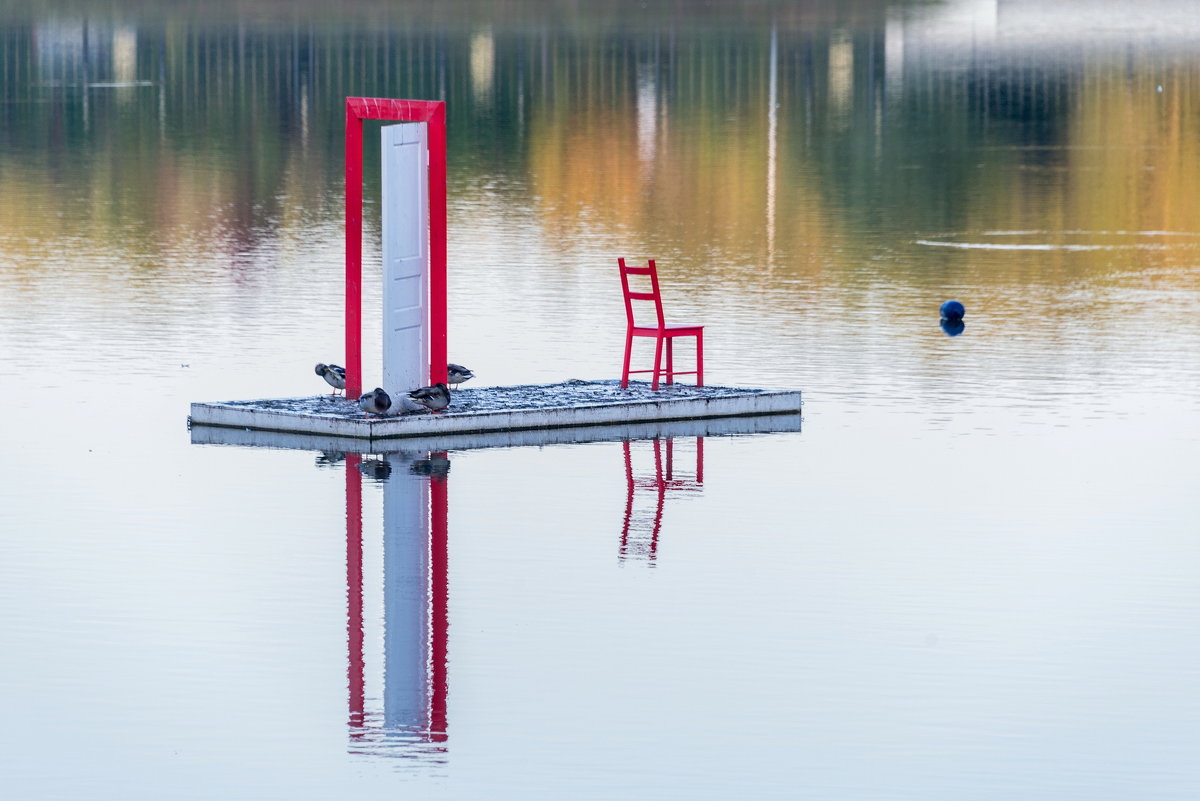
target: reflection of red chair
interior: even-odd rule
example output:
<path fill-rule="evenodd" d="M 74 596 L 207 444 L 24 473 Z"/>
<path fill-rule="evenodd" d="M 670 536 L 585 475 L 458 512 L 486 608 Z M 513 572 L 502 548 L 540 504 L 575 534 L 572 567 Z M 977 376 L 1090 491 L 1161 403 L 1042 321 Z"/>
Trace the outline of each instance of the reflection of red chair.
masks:
<path fill-rule="evenodd" d="M 627 500 L 620 543 L 619 557 L 622 562 L 629 556 L 641 557 L 650 562 L 655 562 L 665 500 L 668 492 L 699 493 L 703 487 L 704 437 L 697 437 L 695 447 L 696 463 L 695 472 L 690 476 L 675 477 L 673 439 L 653 440 L 654 477 L 635 475 L 630 441 L 623 441 L 623 446 L 627 487 Z M 639 490 L 648 490 L 654 493 L 653 510 L 642 511 L 636 508 L 635 499 Z"/>
<path fill-rule="evenodd" d="M 627 328 L 621 386 L 627 388 L 630 373 L 653 373 L 652 389 L 658 390 L 660 373 L 665 372 L 667 384 L 672 384 L 675 375 L 696 375 L 697 386 L 703 386 L 703 325 L 666 325 L 665 320 L 655 262 L 652 258 L 646 267 L 627 267 L 624 258 L 618 258 L 627 318 Z M 656 339 L 654 369 L 629 371 L 633 337 L 652 337 Z M 696 370 L 683 372 L 673 370 L 673 339 L 680 336 L 696 338 Z M 654 327 L 636 325 L 633 303 L 634 300 L 654 302 L 657 323 Z M 629 275 L 649 276 L 651 288 L 649 292 L 631 291 Z M 664 340 L 666 344 L 666 360 L 665 371 L 660 370 Z"/>

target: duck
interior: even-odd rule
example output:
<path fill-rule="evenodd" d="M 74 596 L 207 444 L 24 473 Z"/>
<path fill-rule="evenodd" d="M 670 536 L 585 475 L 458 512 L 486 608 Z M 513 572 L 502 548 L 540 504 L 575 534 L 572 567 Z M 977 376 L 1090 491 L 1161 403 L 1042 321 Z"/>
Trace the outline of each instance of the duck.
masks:
<path fill-rule="evenodd" d="M 358 403 L 359 407 L 369 415 L 383 416 L 387 414 L 391 406 L 392 399 L 384 389 L 377 387 L 375 389 L 360 396 Z"/>
<path fill-rule="evenodd" d="M 451 363 L 447 365 L 447 383 L 451 386 L 455 387 L 465 381 L 475 377 L 474 373 L 470 369 L 460 365 Z"/>
<path fill-rule="evenodd" d="M 444 383 L 439 383 L 432 386 L 419 388 L 408 393 L 408 398 L 432 411 L 438 411 L 450 406 L 451 398 L 449 387 Z"/>
<path fill-rule="evenodd" d="M 336 390 L 344 390 L 346 386 L 345 368 L 332 364 L 317 363 L 315 366 L 315 373 L 323 378 L 330 386 L 334 387 L 335 392 L 330 394 L 336 394 Z"/>

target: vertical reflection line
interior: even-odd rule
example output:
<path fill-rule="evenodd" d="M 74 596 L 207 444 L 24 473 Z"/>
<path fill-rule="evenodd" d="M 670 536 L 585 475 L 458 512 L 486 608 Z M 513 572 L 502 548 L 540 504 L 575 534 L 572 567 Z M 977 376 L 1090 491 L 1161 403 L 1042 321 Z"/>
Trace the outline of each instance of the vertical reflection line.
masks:
<path fill-rule="evenodd" d="M 430 479 L 430 562 L 431 632 L 430 653 L 431 657 L 430 676 L 431 683 L 430 706 L 430 741 L 444 743 L 447 739 L 447 702 L 448 690 L 447 669 L 448 647 L 448 610 L 449 592 L 448 569 L 448 477 Z M 446 452 L 440 452 L 430 456 L 446 459 Z"/>
<path fill-rule="evenodd" d="M 619 560 L 623 561 L 627 554 L 629 534 L 631 525 L 634 500 L 635 483 L 632 469 L 631 446 L 630 441 L 626 440 L 622 442 L 624 457 L 627 491 L 627 499 L 619 550 Z"/>
<path fill-rule="evenodd" d="M 652 567 L 655 563 L 658 542 L 662 523 L 667 487 L 667 480 L 664 476 L 664 466 L 662 440 L 656 438 L 653 442 L 654 448 L 655 474 L 655 487 L 657 495 L 655 511 L 647 559 Z M 670 465 L 673 440 L 668 437 L 666 444 L 668 471 L 670 470 Z"/>
<path fill-rule="evenodd" d="M 364 736 L 365 710 L 363 596 L 362 487 L 362 474 L 359 468 L 361 454 L 347 454 L 345 462 L 347 601 L 349 716 L 348 720 L 352 739 L 360 739 Z"/>
<path fill-rule="evenodd" d="M 89 31 L 87 18 L 85 17 L 82 28 L 82 121 L 85 134 L 90 132 L 90 89 L 91 75 L 89 55 Z"/>
<path fill-rule="evenodd" d="M 767 261 L 769 272 L 773 269 L 775 254 L 776 214 L 776 197 L 775 192 L 776 178 L 777 130 L 777 71 L 778 63 L 777 40 L 777 26 L 773 22 L 771 31 L 769 73 L 768 132 L 767 187 L 767 244 L 768 248 Z"/>
<path fill-rule="evenodd" d="M 168 34 L 168 29 L 165 23 L 162 27 L 158 50 L 158 116 L 160 145 L 166 143 L 166 41 Z"/>

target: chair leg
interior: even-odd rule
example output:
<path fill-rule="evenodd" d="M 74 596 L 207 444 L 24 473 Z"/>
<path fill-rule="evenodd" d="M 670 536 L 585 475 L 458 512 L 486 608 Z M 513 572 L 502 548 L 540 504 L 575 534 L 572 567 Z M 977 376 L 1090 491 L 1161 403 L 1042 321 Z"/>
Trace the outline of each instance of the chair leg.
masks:
<path fill-rule="evenodd" d="M 666 384 L 669 385 L 673 384 L 673 377 L 674 373 L 673 368 L 673 338 L 668 338 L 666 341 Z"/>
<path fill-rule="evenodd" d="M 652 386 L 652 390 L 657 390 L 659 387 L 660 367 L 663 347 L 663 337 L 656 337 L 656 344 L 654 362 L 654 368 Z"/>
<path fill-rule="evenodd" d="M 632 519 L 632 513 L 634 504 L 635 484 L 632 465 L 630 445 L 629 441 L 622 441 L 627 485 L 627 500 L 624 517 L 619 551 L 623 558 L 626 553 Z"/>
<path fill-rule="evenodd" d="M 627 334 L 626 338 L 622 374 L 621 388 L 627 388 L 628 385 L 632 343 L 633 337 L 631 331 L 627 330 Z"/>
<path fill-rule="evenodd" d="M 697 382 L 697 386 L 704 386 L 703 375 L 703 332 L 699 331 L 696 336 L 696 348 L 697 370 L 696 374 Z"/>

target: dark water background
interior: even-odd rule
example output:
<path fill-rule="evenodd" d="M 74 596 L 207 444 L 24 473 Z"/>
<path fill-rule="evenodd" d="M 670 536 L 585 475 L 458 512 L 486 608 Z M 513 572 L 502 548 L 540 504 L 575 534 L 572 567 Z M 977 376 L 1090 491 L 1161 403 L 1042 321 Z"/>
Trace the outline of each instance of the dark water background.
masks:
<path fill-rule="evenodd" d="M 0 4 L 0 639 L 0 762 L 13 798 L 325 798 L 364 794 L 432 798 L 1193 798 L 1200 789 L 1196 564 L 1200 510 L 1200 25 L 1189 2 L 1119 3 L 436 3 Z M 616 376 L 623 341 L 615 257 L 658 259 L 672 317 L 705 322 L 709 382 L 804 389 L 803 432 L 673 439 L 676 474 L 654 534 L 655 501 L 629 512 L 629 475 L 654 476 L 654 443 L 620 441 L 450 451 L 448 478 L 424 454 L 392 455 L 390 476 L 368 471 L 363 489 L 365 720 L 348 715 L 346 459 L 307 450 L 193 445 L 185 424 L 188 402 L 319 393 L 313 362 L 341 360 L 343 100 L 346 95 L 446 99 L 449 125 L 450 353 L 489 385 Z M 446 563 L 413 570 L 446 590 L 444 652 L 396 622 L 407 601 L 386 567 L 410 546 L 396 520 L 423 505 L 441 479 L 449 497 Z M 446 692 L 439 731 L 396 721 L 397 653 L 425 665 Z M 367 382 L 378 359 L 378 155 L 367 147 Z M 965 332 L 943 334 L 936 310 L 950 296 L 967 305 Z"/>

